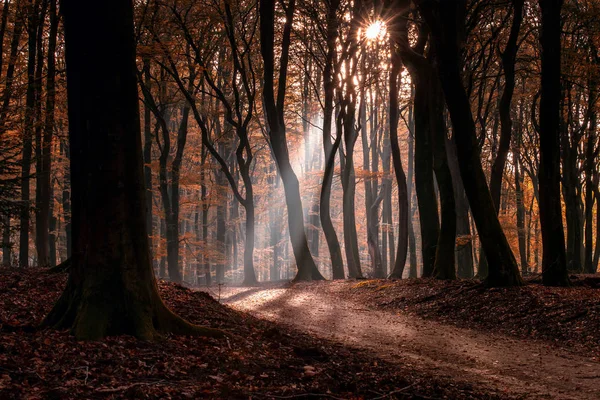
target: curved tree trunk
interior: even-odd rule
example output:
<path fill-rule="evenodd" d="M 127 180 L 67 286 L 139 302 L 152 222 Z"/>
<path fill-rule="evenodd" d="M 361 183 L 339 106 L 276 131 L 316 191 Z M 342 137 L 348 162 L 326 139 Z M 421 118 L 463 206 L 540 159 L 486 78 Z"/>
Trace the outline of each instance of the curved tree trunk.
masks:
<path fill-rule="evenodd" d="M 390 143 L 393 163 L 398 190 L 399 218 L 399 227 L 398 242 L 395 263 L 389 278 L 401 279 L 402 277 L 407 258 L 408 242 L 408 193 L 406 179 L 401 160 L 401 154 L 399 146 L 398 131 L 399 111 L 398 100 L 399 82 L 402 65 L 402 61 L 398 47 L 400 40 L 400 35 L 403 30 L 402 24 L 406 24 L 406 18 L 401 16 L 389 24 L 390 30 L 391 69 L 389 80 L 389 105 Z"/>
<path fill-rule="evenodd" d="M 284 28 L 281 50 L 277 96 L 275 92 L 275 65 L 274 61 L 275 55 L 274 47 L 275 31 L 274 27 L 275 19 L 275 0 L 261 0 L 259 4 L 261 53 L 264 63 L 263 74 L 264 78 L 263 89 L 263 104 L 272 152 L 282 179 L 288 213 L 288 226 L 294 255 L 298 271 L 295 280 L 303 280 L 324 279 L 318 269 L 310 252 L 304 225 L 302 201 L 300 195 L 298 179 L 290 163 L 284 119 L 284 105 L 291 34 L 295 4 L 295 0 L 290 0 L 286 8 L 286 22 Z"/>
<path fill-rule="evenodd" d="M 443 118 L 443 114 L 435 116 L 435 112 L 443 112 L 443 108 L 436 110 L 434 108 L 432 79 L 433 71 L 428 61 L 420 54 L 414 51 L 409 45 L 407 21 L 402 21 L 399 33 L 399 49 L 402 60 L 408 69 L 414 84 L 414 98 L 413 103 L 414 121 L 415 161 L 414 166 L 415 182 L 421 234 L 421 247 L 423 266 L 422 277 L 431 277 L 434 271 L 438 241 L 440 237 L 440 226 L 438 212 L 438 206 L 434 183 L 434 154 L 436 150 L 434 146 L 434 130 L 443 126 L 439 121 L 439 117 Z M 426 39 L 427 32 L 422 31 L 418 33 L 420 42 Z M 403 0 L 404 8 L 408 8 L 410 2 Z M 438 156 L 441 162 L 443 157 Z M 419 51 L 423 51 L 423 45 Z M 434 126 L 438 122 L 439 127 Z"/>
<path fill-rule="evenodd" d="M 463 182 L 477 228 L 489 265 L 489 273 L 485 283 L 489 286 L 514 286 L 523 284 L 516 260 L 498 219 L 482 167 L 473 118 L 468 97 L 462 83 L 458 42 L 458 28 L 465 22 L 459 18 L 460 13 L 458 2 L 448 2 L 432 3 L 420 3 L 420 8 L 431 30 L 439 62 L 438 71 L 451 119 L 456 140 L 459 165 Z"/>

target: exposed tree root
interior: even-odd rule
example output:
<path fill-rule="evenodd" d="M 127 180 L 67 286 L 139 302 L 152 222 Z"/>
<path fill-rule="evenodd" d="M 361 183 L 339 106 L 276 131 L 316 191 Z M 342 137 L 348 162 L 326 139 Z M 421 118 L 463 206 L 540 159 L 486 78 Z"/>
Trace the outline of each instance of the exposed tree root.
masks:
<path fill-rule="evenodd" d="M 47 273 L 52 274 L 60 273 L 64 273 L 69 271 L 72 265 L 72 260 L 70 257 L 61 263 L 53 267 L 47 269 Z"/>
<path fill-rule="evenodd" d="M 183 319 L 168 309 L 159 296 L 157 288 L 154 282 L 150 282 L 151 288 L 137 282 L 130 286 L 125 284 L 119 285 L 108 290 L 102 286 L 93 286 L 81 284 L 75 285 L 73 275 L 76 271 L 73 270 L 63 293 L 41 325 L 42 328 L 69 329 L 78 340 L 98 340 L 107 336 L 124 335 L 131 335 L 143 340 L 159 340 L 166 334 L 198 336 L 217 338 L 226 337 L 225 332 L 216 329 L 195 325 Z"/>

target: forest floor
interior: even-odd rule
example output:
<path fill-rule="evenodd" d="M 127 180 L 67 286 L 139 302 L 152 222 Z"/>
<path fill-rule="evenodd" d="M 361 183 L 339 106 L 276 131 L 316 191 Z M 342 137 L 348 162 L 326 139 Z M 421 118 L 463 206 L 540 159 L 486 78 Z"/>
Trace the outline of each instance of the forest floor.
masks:
<path fill-rule="evenodd" d="M 315 295 L 327 285 L 297 286 L 291 289 L 261 288 L 238 290 L 236 306 L 256 304 L 252 296 L 264 294 L 272 300 L 279 299 L 276 313 L 285 324 L 263 320 L 221 304 L 205 293 L 164 282 L 158 283 L 161 296 L 172 309 L 192 322 L 221 329 L 229 333 L 227 340 L 167 335 L 159 342 L 146 342 L 122 335 L 92 342 L 78 342 L 66 331 L 40 330 L 36 328 L 61 293 L 66 281 L 66 275 L 50 275 L 39 269 L 0 269 L 0 399 L 194 399 L 199 398 L 226 399 L 517 399 L 525 396 L 511 393 L 508 388 L 460 379 L 447 372 L 448 366 L 440 364 L 437 369 L 422 366 L 420 358 L 410 356 L 382 357 L 385 347 L 360 345 L 350 340 L 326 339 L 327 331 L 338 331 L 330 322 L 331 315 L 317 311 L 338 306 L 321 304 L 335 299 L 329 295 Z M 349 300 L 338 304 L 349 314 L 340 314 L 344 318 L 367 314 Z M 371 321 L 373 328 L 392 326 L 383 321 Z M 293 325 L 294 315 L 307 326 Z M 321 335 L 305 333 L 308 329 L 321 330 Z M 409 329 L 420 331 L 418 324 Z M 302 309 L 317 304 L 313 310 Z M 340 324 L 350 323 L 345 318 Z"/>
<path fill-rule="evenodd" d="M 396 364 L 400 370 L 408 370 L 419 376 L 435 376 L 461 387 L 470 385 L 484 392 L 527 398 L 576 399 L 600 399 L 600 291 L 597 277 L 573 276 L 574 288 L 545 288 L 531 278 L 527 287 L 512 289 L 485 289 L 475 281 L 442 282 L 431 280 L 386 281 L 382 280 L 321 282 L 294 284 L 269 284 L 254 288 L 222 288 L 218 294 L 222 302 L 261 318 L 284 324 L 298 331 L 348 347 L 359 349 L 388 363 Z"/>

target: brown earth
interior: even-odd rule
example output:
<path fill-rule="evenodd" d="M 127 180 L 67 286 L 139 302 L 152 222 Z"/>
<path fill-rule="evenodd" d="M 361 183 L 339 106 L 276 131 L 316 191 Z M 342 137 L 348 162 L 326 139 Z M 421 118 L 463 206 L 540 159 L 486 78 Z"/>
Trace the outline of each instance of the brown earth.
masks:
<path fill-rule="evenodd" d="M 584 285 L 567 289 L 547 288 L 531 285 L 523 289 L 485 289 L 475 282 L 463 281 L 448 283 L 429 281 L 368 281 L 358 282 L 339 281 L 252 288 L 224 288 L 220 299 L 235 308 L 329 341 L 368 352 L 381 360 L 409 369 L 419 375 L 440 377 L 461 386 L 472 386 L 491 393 L 503 393 L 510 397 L 564 399 L 600 399 L 600 364 L 597 357 L 598 345 L 596 340 L 600 332 L 597 316 L 600 290 Z M 576 341 L 579 346 L 569 346 Z"/>
<path fill-rule="evenodd" d="M 158 287 L 166 303 L 178 313 L 193 322 L 225 330 L 230 334 L 229 339 L 216 340 L 196 337 L 167 336 L 160 342 L 143 342 L 127 336 L 114 337 L 94 342 L 78 342 L 67 332 L 35 329 L 60 294 L 66 277 L 62 275 L 49 275 L 39 269 L 0 269 L 0 399 L 221 399 L 511 399 L 520 398 L 484 382 L 480 385 L 463 379 L 457 381 L 449 373 L 423 368 L 419 358 L 403 357 L 404 363 L 398 363 L 399 357 L 381 357 L 381 349 L 372 349 L 349 342 L 352 346 L 345 345 L 334 336 L 332 340 L 315 337 L 296 329 L 261 320 L 223 305 L 204 293 L 195 292 L 177 285 L 161 282 Z M 301 305 L 311 293 L 308 286 L 306 292 L 293 290 L 288 292 Z M 293 311 L 307 321 L 310 314 L 300 308 Z M 315 301 L 324 300 L 319 296 L 314 296 Z"/>

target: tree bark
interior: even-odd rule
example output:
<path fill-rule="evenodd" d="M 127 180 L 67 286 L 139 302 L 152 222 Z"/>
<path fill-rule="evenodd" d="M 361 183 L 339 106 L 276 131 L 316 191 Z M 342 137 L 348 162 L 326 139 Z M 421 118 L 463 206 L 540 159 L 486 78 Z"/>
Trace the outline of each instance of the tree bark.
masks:
<path fill-rule="evenodd" d="M 564 233 L 562 219 L 560 192 L 560 113 L 561 83 L 560 79 L 561 57 L 560 51 L 561 41 L 561 31 L 560 16 L 563 0 L 539 0 L 542 13 L 542 19 L 540 40 L 542 65 L 541 78 L 540 129 L 539 137 L 540 145 L 539 188 L 540 192 L 539 205 L 543 247 L 542 264 L 543 284 L 551 286 L 566 286 L 570 285 L 567 270 Z"/>
<path fill-rule="evenodd" d="M 70 130 L 74 247 L 72 263 L 66 289 L 42 324 L 59 329 L 70 328 L 77 339 L 95 340 L 111 335 L 128 334 L 144 339 L 154 339 L 167 332 L 213 336 L 222 336 L 221 331 L 195 326 L 170 312 L 160 298 L 152 268 L 147 234 L 142 150 L 136 78 L 133 14 L 133 2 L 113 0 L 84 4 L 75 0 L 64 0 L 61 8 L 64 16 L 67 66 L 68 113 Z"/>
<path fill-rule="evenodd" d="M 335 165 L 335 159 L 341 140 L 341 132 L 336 130 L 335 142 L 331 142 L 332 119 L 334 108 L 333 102 L 336 83 L 334 72 L 334 64 L 336 51 L 338 31 L 337 12 L 339 5 L 339 0 L 331 0 L 329 4 L 327 16 L 327 52 L 323 74 L 324 96 L 323 139 L 323 145 L 325 157 L 325 165 L 320 195 L 319 212 L 321 224 L 329 250 L 333 279 L 344 279 L 344 269 L 341 248 L 337 234 L 331 219 L 331 192 L 333 176 Z"/>
<path fill-rule="evenodd" d="M 274 82 L 275 74 L 274 56 L 275 16 L 275 0 L 260 0 L 259 5 L 261 54 L 264 62 L 263 73 L 264 78 L 263 95 L 263 101 L 270 144 L 274 158 L 282 179 L 288 212 L 288 223 L 290 237 L 298 271 L 295 280 L 303 280 L 324 279 L 318 270 L 309 249 L 304 224 L 298 178 L 293 170 L 289 159 L 289 155 L 284 118 L 284 102 L 287 79 L 287 66 L 289 59 L 290 40 L 295 4 L 295 0 L 290 0 L 286 8 L 286 19 L 281 47 L 277 96 L 275 96 Z"/>
<path fill-rule="evenodd" d="M 402 165 L 398 134 L 399 107 L 398 102 L 398 97 L 400 74 L 402 66 L 402 60 L 400 52 L 401 46 L 401 34 L 405 30 L 406 20 L 405 15 L 399 15 L 389 24 L 390 35 L 391 67 L 389 81 L 389 115 L 390 143 L 393 163 L 398 191 L 398 196 L 399 214 L 398 221 L 399 225 L 398 242 L 395 261 L 393 269 L 389 278 L 401 279 L 402 277 L 407 258 L 408 242 L 408 196 L 406 177 Z"/>
<path fill-rule="evenodd" d="M 32 148 L 32 144 L 35 128 L 37 83 L 36 74 L 37 38 L 39 21 L 40 0 L 34 2 L 30 2 L 28 9 L 28 19 L 27 23 L 28 43 L 27 80 L 25 118 L 23 136 L 23 145 L 21 167 L 21 205 L 19 235 L 19 264 L 21 268 L 29 266 L 29 240 L 30 218 L 30 188 Z"/>
<path fill-rule="evenodd" d="M 499 222 L 482 167 L 473 118 L 468 97 L 462 83 L 459 49 L 459 28 L 465 21 L 458 17 L 463 15 L 459 7 L 464 8 L 464 2 L 444 2 L 438 3 L 422 2 L 420 8 L 431 30 L 439 62 L 438 72 L 451 118 L 457 146 L 457 151 L 461 176 L 479 234 L 489 265 L 489 273 L 485 283 L 489 286 L 515 286 L 523 284 L 514 255 Z"/>

